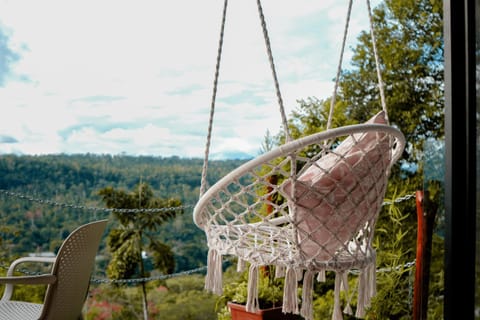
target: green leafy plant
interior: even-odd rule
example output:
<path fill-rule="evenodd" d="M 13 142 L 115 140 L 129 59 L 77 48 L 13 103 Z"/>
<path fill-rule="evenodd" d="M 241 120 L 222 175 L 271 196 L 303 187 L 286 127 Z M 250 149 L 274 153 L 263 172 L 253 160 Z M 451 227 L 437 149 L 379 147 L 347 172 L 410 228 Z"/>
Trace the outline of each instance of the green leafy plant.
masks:
<path fill-rule="evenodd" d="M 260 268 L 258 282 L 258 295 L 259 305 L 261 309 L 265 309 L 274 307 L 278 307 L 282 305 L 283 295 L 283 287 L 284 281 L 283 279 L 274 277 L 274 268 L 270 266 L 266 267 Z M 240 304 L 244 304 L 247 302 L 248 288 L 248 271 L 238 273 L 233 266 L 227 269 L 224 274 L 224 284 L 223 295 L 218 298 L 217 305 L 217 310 L 226 307 L 227 302 L 232 302 Z"/>
<path fill-rule="evenodd" d="M 271 266 L 261 267 L 259 271 L 258 286 L 258 294 L 259 306 L 263 309 L 281 306 L 283 298 L 283 279 L 274 277 L 274 267 Z M 220 299 L 224 301 L 225 303 L 229 301 L 241 304 L 245 304 L 247 300 L 248 288 L 248 271 L 238 273 L 236 280 L 230 281 L 224 286 L 224 292 Z M 225 274 L 236 272 L 232 266 Z"/>

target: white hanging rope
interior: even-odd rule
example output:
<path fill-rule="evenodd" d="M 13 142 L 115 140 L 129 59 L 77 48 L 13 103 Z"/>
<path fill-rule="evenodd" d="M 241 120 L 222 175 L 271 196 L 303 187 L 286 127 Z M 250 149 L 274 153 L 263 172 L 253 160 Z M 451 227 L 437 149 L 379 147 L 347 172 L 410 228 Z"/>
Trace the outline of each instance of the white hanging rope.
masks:
<path fill-rule="evenodd" d="M 374 24 L 371 7 L 370 0 L 366 0 L 368 11 L 370 26 L 370 30 L 372 45 L 374 56 L 377 74 L 379 91 L 380 93 L 381 104 L 382 108 L 385 113 L 385 118 L 389 124 L 389 120 L 387 110 L 386 101 L 384 91 L 384 87 L 380 67 L 380 61 L 376 45 L 376 39 L 374 29 Z"/>
<path fill-rule="evenodd" d="M 380 100 L 382 109 L 385 113 L 385 118 L 388 124 L 389 121 L 384 90 L 384 85 L 383 83 L 380 65 L 380 60 L 376 44 L 375 30 L 371 7 L 370 0 L 366 0 L 367 8 L 369 19 L 369 23 L 372 46 L 378 82 L 378 86 L 380 95 Z M 338 88 L 340 79 L 340 75 L 342 68 L 342 64 L 349 25 L 351 14 L 352 4 L 353 0 L 350 0 L 347 12 L 347 16 L 345 26 L 339 60 L 335 81 L 334 88 L 331 100 L 326 129 L 330 129 L 333 116 L 334 107 L 335 107 Z"/>
<path fill-rule="evenodd" d="M 203 195 L 207 188 L 207 174 L 209 153 L 213 123 L 214 114 L 219 75 L 223 44 L 224 32 L 226 17 L 228 2 L 228 0 L 225 0 L 224 3 L 222 15 L 221 30 L 220 32 L 219 43 L 217 54 L 213 89 L 210 112 L 208 128 L 207 139 L 204 157 L 203 167 L 202 171 L 200 191 L 200 197 Z"/>
<path fill-rule="evenodd" d="M 326 128 L 330 130 L 333 116 L 333 111 L 336 103 L 336 99 L 339 82 L 340 78 L 340 74 L 342 69 L 342 64 L 344 53 L 346 42 L 351 14 L 352 4 L 353 0 L 350 0 L 347 12 L 347 16 L 344 31 L 342 43 L 341 50 L 337 71 L 333 94 L 332 95 L 327 124 Z"/>
<path fill-rule="evenodd" d="M 275 67 L 270 41 L 262 8 L 261 1 L 257 0 L 257 5 L 265 42 L 271 70 L 274 81 L 279 107 L 281 117 L 287 142 L 291 141 L 291 138 L 288 126 L 287 118 L 285 112 L 278 79 Z"/>
<path fill-rule="evenodd" d="M 217 88 L 218 90 L 218 82 L 224 35 L 224 31 L 226 19 L 228 0 L 225 0 L 223 10 L 220 36 L 217 54 L 217 60 L 215 71 L 213 91 L 211 103 L 208 131 L 204 159 L 201 181 L 200 193 L 200 197 L 204 194 L 207 189 L 207 180 L 208 162 L 211 140 L 214 114 Z M 287 142 L 292 140 L 289 130 L 279 83 L 272 52 L 271 45 L 262 6 L 260 0 L 257 0 L 257 7 L 264 38 L 266 48 L 272 74 L 281 117 Z"/>

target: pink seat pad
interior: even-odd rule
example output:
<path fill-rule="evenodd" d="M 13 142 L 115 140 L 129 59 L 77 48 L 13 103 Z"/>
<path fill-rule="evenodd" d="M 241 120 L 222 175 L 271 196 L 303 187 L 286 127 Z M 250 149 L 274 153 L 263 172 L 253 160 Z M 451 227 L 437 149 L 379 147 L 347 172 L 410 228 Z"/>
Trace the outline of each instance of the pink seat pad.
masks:
<path fill-rule="evenodd" d="M 329 260 L 334 257 L 335 253 L 358 233 L 360 229 L 364 228 L 365 224 L 375 218 L 379 211 L 382 203 L 387 181 L 386 171 L 390 161 L 390 148 L 388 136 L 384 133 L 373 131 L 351 135 L 344 140 L 331 152 L 323 156 L 300 175 L 295 183 L 295 194 L 292 198 L 292 181 L 288 180 L 283 186 L 286 198 L 295 206 L 295 222 L 297 226 L 300 248 L 306 256 L 319 260 Z M 367 123 L 386 124 L 383 110 L 370 119 Z"/>

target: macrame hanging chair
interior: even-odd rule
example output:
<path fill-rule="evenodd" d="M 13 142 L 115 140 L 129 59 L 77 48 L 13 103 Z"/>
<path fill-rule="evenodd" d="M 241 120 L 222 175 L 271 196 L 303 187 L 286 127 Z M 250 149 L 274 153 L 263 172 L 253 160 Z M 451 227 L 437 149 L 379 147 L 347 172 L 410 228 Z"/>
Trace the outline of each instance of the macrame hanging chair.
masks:
<path fill-rule="evenodd" d="M 313 284 L 315 276 L 320 281 L 324 280 L 326 271 L 335 271 L 334 309 L 331 318 L 335 320 L 342 319 L 340 290 L 348 290 L 347 274 L 354 269 L 359 273 L 356 317 L 363 317 L 376 288 L 376 252 L 372 245 L 375 224 L 382 206 L 391 167 L 399 158 L 405 146 L 405 138 L 399 130 L 389 125 L 373 28 L 370 4 L 367 0 L 373 49 L 377 71 L 379 92 L 382 110 L 365 123 L 335 128 L 330 128 L 352 5 L 350 0 L 336 80 L 326 130 L 291 141 L 274 65 L 261 2 L 257 0 L 257 5 L 273 76 L 286 138 L 286 143 L 247 162 L 225 176 L 207 190 L 206 181 L 210 143 L 227 5 L 225 0 L 224 5 L 207 140 L 199 200 L 194 209 L 193 216 L 195 224 L 205 232 L 209 249 L 205 288 L 217 294 L 222 294 L 222 256 L 238 257 L 239 270 L 248 263 L 249 267 L 247 310 L 253 312 L 259 308 L 257 286 L 259 267 L 272 265 L 276 267 L 276 275 L 285 277 L 283 312 L 300 314 L 307 320 L 313 319 Z M 297 297 L 297 286 L 303 280 L 302 300 Z M 344 312 L 352 313 L 348 300 Z"/>

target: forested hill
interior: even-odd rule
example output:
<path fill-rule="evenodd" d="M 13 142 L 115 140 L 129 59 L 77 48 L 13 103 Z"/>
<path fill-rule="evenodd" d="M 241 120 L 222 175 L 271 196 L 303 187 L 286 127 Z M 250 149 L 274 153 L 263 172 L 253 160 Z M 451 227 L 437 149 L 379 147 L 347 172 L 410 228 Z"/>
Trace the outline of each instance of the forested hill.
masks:
<path fill-rule="evenodd" d="M 205 264 L 206 244 L 204 234 L 192 223 L 192 206 L 198 201 L 203 160 L 174 157 L 132 156 L 122 155 L 118 156 L 89 154 L 63 155 L 30 156 L 0 155 L 0 210 L 1 260 L 10 260 L 15 256 L 36 251 L 54 251 L 66 235 L 77 226 L 90 220 L 109 217 L 109 213 L 98 195 L 99 190 L 109 186 L 131 192 L 141 182 L 149 183 L 156 198 L 179 198 L 184 205 L 191 205 L 184 214 L 162 227 L 158 235 L 165 243 L 171 246 L 176 256 L 177 270 L 184 270 Z M 246 160 L 225 160 L 223 161 L 210 161 L 208 168 L 208 182 L 212 184 Z M 102 251 L 105 245 L 105 240 L 102 245 Z"/>

